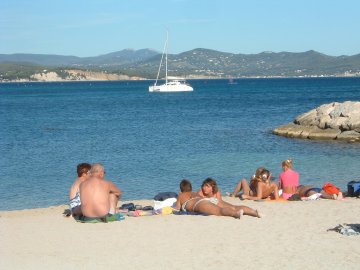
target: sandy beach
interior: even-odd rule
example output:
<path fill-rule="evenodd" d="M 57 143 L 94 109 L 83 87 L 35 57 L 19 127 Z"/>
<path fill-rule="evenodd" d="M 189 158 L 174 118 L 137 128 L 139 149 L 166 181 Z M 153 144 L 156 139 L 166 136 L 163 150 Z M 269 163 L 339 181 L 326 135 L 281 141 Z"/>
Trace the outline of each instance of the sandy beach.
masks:
<path fill-rule="evenodd" d="M 245 216 L 240 220 L 227 217 L 176 215 L 129 217 L 122 221 L 109 223 L 87 224 L 79 223 L 70 217 L 66 218 L 62 214 L 67 205 L 46 208 L 17 211 L 0 211 L 0 269 L 157 269 L 256 269 L 360 269 L 360 236 L 345 236 L 339 233 L 327 230 L 343 223 L 360 224 L 360 199 L 348 198 L 341 201 L 325 200 L 290 202 L 262 202 L 246 201 L 225 197 L 226 201 L 236 204 L 242 204 L 258 209 L 265 216 L 261 219 Z M 132 201 L 142 205 L 154 205 L 152 200 Z"/>

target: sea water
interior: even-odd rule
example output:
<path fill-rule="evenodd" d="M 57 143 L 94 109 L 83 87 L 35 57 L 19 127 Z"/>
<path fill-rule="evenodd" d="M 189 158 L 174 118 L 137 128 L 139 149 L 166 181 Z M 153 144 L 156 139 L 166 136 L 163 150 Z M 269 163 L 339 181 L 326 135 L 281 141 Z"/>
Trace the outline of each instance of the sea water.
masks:
<path fill-rule="evenodd" d="M 33 83 L 0 83 L 0 210 L 8 210 L 43 207 L 68 203 L 69 189 L 76 177 L 76 164 L 83 162 L 100 162 L 105 166 L 107 179 L 114 181 L 124 192 L 123 200 L 150 199 L 159 192 L 170 191 L 178 192 L 180 179 L 186 178 L 192 181 L 194 189 L 198 189 L 205 178 L 212 177 L 216 179 L 222 192 L 231 191 L 240 178 L 249 178 L 260 165 L 268 168 L 276 179 L 281 171 L 281 161 L 291 157 L 294 161 L 294 169 L 300 172 L 300 183 L 320 186 L 329 181 L 344 189 L 349 180 L 360 180 L 360 144 L 293 139 L 276 136 L 270 132 L 274 128 L 292 121 L 297 116 L 323 104 L 333 102 L 360 101 L 360 78 L 314 78 L 310 79 L 238 79 L 236 84 L 229 84 L 227 80 L 190 80 L 195 92 L 173 93 L 148 93 L 148 86 L 153 82 L 147 81 Z"/>

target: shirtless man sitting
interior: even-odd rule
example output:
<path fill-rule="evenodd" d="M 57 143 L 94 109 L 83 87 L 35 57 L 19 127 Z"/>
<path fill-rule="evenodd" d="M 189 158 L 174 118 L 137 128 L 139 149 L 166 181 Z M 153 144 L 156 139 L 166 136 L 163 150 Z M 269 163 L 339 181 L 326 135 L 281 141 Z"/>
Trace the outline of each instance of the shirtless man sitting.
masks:
<path fill-rule="evenodd" d="M 84 221 L 97 220 L 105 222 L 115 220 L 114 215 L 117 212 L 116 209 L 118 201 L 122 194 L 122 191 L 112 182 L 104 179 L 105 173 L 104 167 L 100 163 L 96 163 L 92 165 L 90 172 L 90 177 L 80 185 L 81 205 L 81 209 L 84 217 L 83 218 Z"/>

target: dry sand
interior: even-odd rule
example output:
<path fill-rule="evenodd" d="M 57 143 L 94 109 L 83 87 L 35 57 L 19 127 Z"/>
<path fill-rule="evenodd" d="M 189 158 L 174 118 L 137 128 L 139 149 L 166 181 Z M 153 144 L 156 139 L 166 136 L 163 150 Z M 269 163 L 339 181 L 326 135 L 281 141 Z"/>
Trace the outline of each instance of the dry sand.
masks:
<path fill-rule="evenodd" d="M 360 236 L 345 236 L 327 229 L 332 228 L 341 223 L 360 224 L 360 199 L 349 198 L 341 201 L 326 200 L 299 202 L 264 202 L 242 201 L 233 198 L 226 197 L 227 202 L 242 204 L 259 209 L 265 216 L 261 219 L 245 216 L 240 220 L 227 217 L 205 216 L 182 216 L 174 215 L 142 217 L 129 217 L 119 222 L 91 224 L 76 223 L 72 218 L 63 217 L 62 212 L 68 206 L 61 206 L 31 210 L 0 212 L 0 269 L 156 269 L 312 269 L 360 269 Z M 152 200 L 134 202 L 143 205 L 152 205 Z"/>

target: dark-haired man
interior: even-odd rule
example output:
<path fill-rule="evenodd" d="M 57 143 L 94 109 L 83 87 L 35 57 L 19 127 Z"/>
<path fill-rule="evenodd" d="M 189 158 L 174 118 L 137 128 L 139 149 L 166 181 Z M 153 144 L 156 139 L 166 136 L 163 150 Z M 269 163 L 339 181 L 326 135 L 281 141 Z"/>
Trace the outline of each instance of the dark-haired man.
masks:
<path fill-rule="evenodd" d="M 77 173 L 78 177 L 74 182 L 71 188 L 70 189 L 69 195 L 70 203 L 69 202 L 71 213 L 74 217 L 79 216 L 81 216 L 82 212 L 81 211 L 81 204 L 79 188 L 80 184 L 86 180 L 88 178 L 91 167 L 92 166 L 88 163 L 81 163 L 77 165 Z"/>

